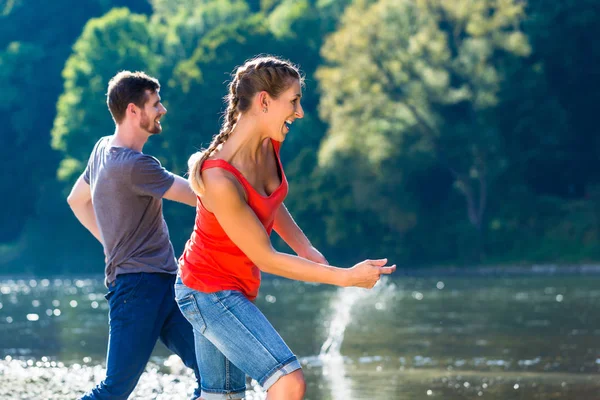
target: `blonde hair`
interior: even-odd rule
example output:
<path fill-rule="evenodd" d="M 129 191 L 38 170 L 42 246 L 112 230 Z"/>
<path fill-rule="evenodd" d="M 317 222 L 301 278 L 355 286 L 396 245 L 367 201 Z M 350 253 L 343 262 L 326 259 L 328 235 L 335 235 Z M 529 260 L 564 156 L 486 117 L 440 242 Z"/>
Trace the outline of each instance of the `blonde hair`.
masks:
<path fill-rule="evenodd" d="M 271 97 L 276 98 L 291 86 L 291 80 L 296 79 L 303 85 L 303 79 L 297 67 L 287 61 L 271 56 L 263 56 L 249 60 L 242 66 L 238 67 L 231 81 L 228 86 L 229 92 L 225 99 L 228 107 L 224 113 L 225 117 L 219 133 L 214 136 L 209 147 L 193 154 L 188 161 L 188 179 L 191 187 L 198 196 L 204 195 L 205 189 L 201 176 L 201 167 L 204 161 L 210 157 L 229 137 L 237 121 L 239 115 L 250 109 L 252 100 L 255 94 L 265 90 Z"/>

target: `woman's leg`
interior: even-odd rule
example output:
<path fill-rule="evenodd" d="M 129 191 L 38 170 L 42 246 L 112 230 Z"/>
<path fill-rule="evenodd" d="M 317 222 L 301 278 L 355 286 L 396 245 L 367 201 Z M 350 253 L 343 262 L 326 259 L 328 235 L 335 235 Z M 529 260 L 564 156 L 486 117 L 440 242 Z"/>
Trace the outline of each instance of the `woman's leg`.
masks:
<path fill-rule="evenodd" d="M 267 393 L 267 400 L 302 400 L 306 389 L 306 386 L 302 370 L 298 369 L 291 373 L 283 376 L 276 381 L 270 388 Z"/>
<path fill-rule="evenodd" d="M 198 303 L 203 303 L 196 298 L 202 299 L 206 295 L 176 284 L 176 300 L 182 313 L 193 327 L 198 365 L 201 378 L 201 399 L 208 400 L 243 399 L 246 391 L 246 375 L 234 365 L 203 335 L 206 331 L 207 325 L 199 309 Z"/>
<path fill-rule="evenodd" d="M 298 360 L 260 310 L 241 293 L 237 291 L 227 290 L 209 294 L 195 293 L 198 304 L 198 309 L 202 316 L 205 327 L 202 335 L 210 342 L 229 360 L 241 370 L 255 379 L 268 392 L 274 384 L 285 377 L 272 394 L 276 397 L 278 392 L 286 392 L 277 398 L 294 399 L 302 397 L 304 390 L 304 381 Z M 204 383 L 204 372 L 201 368 L 202 379 Z"/>

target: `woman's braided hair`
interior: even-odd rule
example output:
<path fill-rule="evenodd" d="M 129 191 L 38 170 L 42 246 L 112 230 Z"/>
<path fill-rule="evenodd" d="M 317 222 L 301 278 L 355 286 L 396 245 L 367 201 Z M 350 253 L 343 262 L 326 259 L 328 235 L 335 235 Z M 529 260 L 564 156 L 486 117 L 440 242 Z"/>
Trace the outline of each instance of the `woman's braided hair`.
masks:
<path fill-rule="evenodd" d="M 242 66 L 238 67 L 229 85 L 229 93 L 225 98 L 227 105 L 224 121 L 218 134 L 214 136 L 209 147 L 193 154 L 188 161 L 189 175 L 188 179 L 194 192 L 200 196 L 204 193 L 205 189 L 201 176 L 201 167 L 204 161 L 210 157 L 230 136 L 237 121 L 239 115 L 250 109 L 253 97 L 257 93 L 265 91 L 272 97 L 276 99 L 281 93 L 288 89 L 294 79 L 299 80 L 302 85 L 303 79 L 297 67 L 287 61 L 272 56 L 256 57 L 248 61 Z"/>

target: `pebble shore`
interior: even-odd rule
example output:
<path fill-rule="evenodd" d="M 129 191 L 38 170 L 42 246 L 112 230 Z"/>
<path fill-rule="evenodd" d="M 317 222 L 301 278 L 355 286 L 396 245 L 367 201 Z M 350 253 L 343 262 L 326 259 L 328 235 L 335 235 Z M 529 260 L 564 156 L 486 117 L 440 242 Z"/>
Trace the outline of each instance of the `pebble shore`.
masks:
<path fill-rule="evenodd" d="M 0 400 L 39 400 L 43 399 L 60 400 L 72 400 L 77 399 L 105 377 L 104 365 L 85 365 L 75 364 L 68 366 L 59 363 L 47 361 L 31 361 L 15 360 L 8 357 L 0 362 Z M 195 380 L 192 372 L 170 359 L 164 364 L 171 362 L 170 373 L 162 372 L 158 365 L 150 362 L 129 399 L 131 400 L 154 399 L 158 400 L 189 399 L 195 386 Z M 265 398 L 258 387 L 247 392 L 247 399 L 257 400 Z"/>

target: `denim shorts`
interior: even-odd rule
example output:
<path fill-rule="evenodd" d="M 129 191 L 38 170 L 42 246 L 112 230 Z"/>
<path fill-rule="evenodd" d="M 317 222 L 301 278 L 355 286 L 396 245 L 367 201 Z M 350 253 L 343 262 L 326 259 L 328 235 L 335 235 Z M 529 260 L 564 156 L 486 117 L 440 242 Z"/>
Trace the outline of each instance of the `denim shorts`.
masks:
<path fill-rule="evenodd" d="M 247 375 L 256 380 L 266 391 L 281 377 L 301 368 L 299 361 L 260 310 L 239 291 L 227 290 L 211 293 L 204 293 L 188 288 L 178 276 L 175 285 L 176 300 L 183 314 L 193 326 L 201 381 L 202 397 L 206 400 L 229 399 L 242 399 L 245 395 Z"/>

